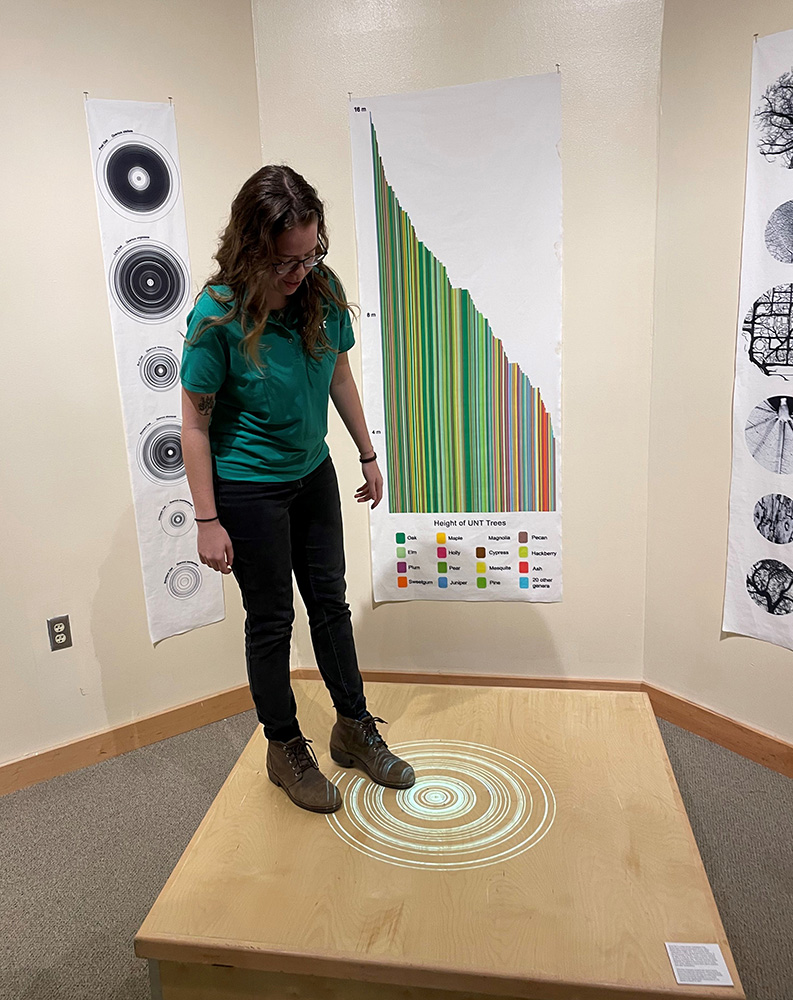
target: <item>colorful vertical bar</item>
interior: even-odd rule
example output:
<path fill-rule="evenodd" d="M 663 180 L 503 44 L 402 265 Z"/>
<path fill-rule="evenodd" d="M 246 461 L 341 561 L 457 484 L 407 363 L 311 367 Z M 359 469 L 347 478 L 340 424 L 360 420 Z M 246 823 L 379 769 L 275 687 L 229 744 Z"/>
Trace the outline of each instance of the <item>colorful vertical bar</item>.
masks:
<path fill-rule="evenodd" d="M 519 511 L 551 511 L 556 509 L 555 437 L 549 415 L 538 391 L 516 364 L 510 362 L 486 319 L 476 308 L 468 290 L 452 288 L 445 267 L 416 236 L 415 230 L 387 181 L 373 124 L 371 134 L 373 155 L 381 309 L 384 399 L 386 422 L 386 454 L 390 512 Z"/>

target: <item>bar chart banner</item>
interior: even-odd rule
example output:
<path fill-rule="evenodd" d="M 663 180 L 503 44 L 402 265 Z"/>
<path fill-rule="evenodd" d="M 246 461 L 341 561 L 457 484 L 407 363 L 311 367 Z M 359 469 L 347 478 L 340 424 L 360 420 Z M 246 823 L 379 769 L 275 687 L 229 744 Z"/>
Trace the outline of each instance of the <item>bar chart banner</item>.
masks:
<path fill-rule="evenodd" d="M 383 502 L 371 513 L 374 600 L 496 600 L 557 601 L 561 599 L 560 409 L 561 383 L 561 246 L 560 77 L 557 73 L 393 96 L 350 99 L 350 114 L 358 251 L 365 410 L 385 481 Z"/>

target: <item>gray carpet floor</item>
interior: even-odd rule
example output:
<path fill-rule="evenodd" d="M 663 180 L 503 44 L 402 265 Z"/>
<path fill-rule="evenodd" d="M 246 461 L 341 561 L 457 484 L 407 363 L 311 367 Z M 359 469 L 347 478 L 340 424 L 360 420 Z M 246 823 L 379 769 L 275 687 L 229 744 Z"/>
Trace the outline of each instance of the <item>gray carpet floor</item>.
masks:
<path fill-rule="evenodd" d="M 247 713 L 0 798 L 0 999 L 5 1000 L 148 1000 L 147 964 L 133 956 L 133 937 L 229 771 L 255 728 L 254 713 Z M 793 1000 L 793 781 L 662 721 L 661 730 L 749 1000 Z"/>

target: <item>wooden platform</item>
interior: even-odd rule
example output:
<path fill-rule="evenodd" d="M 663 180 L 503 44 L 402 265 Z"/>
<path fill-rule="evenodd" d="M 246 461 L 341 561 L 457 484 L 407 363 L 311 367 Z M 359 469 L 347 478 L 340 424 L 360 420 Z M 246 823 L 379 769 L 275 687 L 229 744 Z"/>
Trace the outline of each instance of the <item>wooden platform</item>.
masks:
<path fill-rule="evenodd" d="M 295 682 L 302 730 L 314 742 L 321 768 L 330 776 L 338 774 L 346 805 L 331 817 L 300 811 L 265 776 L 266 741 L 255 732 L 135 938 L 136 954 L 150 960 L 153 996 L 169 1000 L 283 1000 L 288 997 L 309 1000 L 468 1000 L 493 996 L 542 1000 L 634 1000 L 649 998 L 744 998 L 743 991 L 647 696 L 633 693 L 368 683 L 369 709 L 391 723 L 380 728 L 391 746 L 416 765 L 417 784 L 409 793 L 386 790 L 332 763 L 326 746 L 334 717 L 324 687 L 317 680 Z M 677 986 L 664 942 L 719 943 L 735 986 Z"/>

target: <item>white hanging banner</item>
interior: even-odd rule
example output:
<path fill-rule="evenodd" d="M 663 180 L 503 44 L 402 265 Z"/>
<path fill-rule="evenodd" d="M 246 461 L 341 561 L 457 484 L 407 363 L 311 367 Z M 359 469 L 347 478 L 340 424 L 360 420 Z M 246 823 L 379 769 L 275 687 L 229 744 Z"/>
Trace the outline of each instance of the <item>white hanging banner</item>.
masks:
<path fill-rule="evenodd" d="M 191 307 L 191 284 L 173 105 L 92 99 L 85 102 L 110 308 L 151 642 L 224 619 L 222 579 L 198 561 L 194 515 L 182 459 L 179 369 L 186 316 Z"/>
<path fill-rule="evenodd" d="M 793 649 L 793 30 L 759 39 L 754 47 L 751 92 L 751 117 L 749 133 L 733 415 L 733 459 L 727 575 L 723 630 L 762 639 Z"/>
<path fill-rule="evenodd" d="M 385 481 L 384 501 L 371 512 L 374 600 L 456 600 L 557 601 L 561 599 L 561 363 L 561 87 L 558 73 L 389 96 L 352 98 L 349 109 L 358 249 L 365 410 Z"/>

